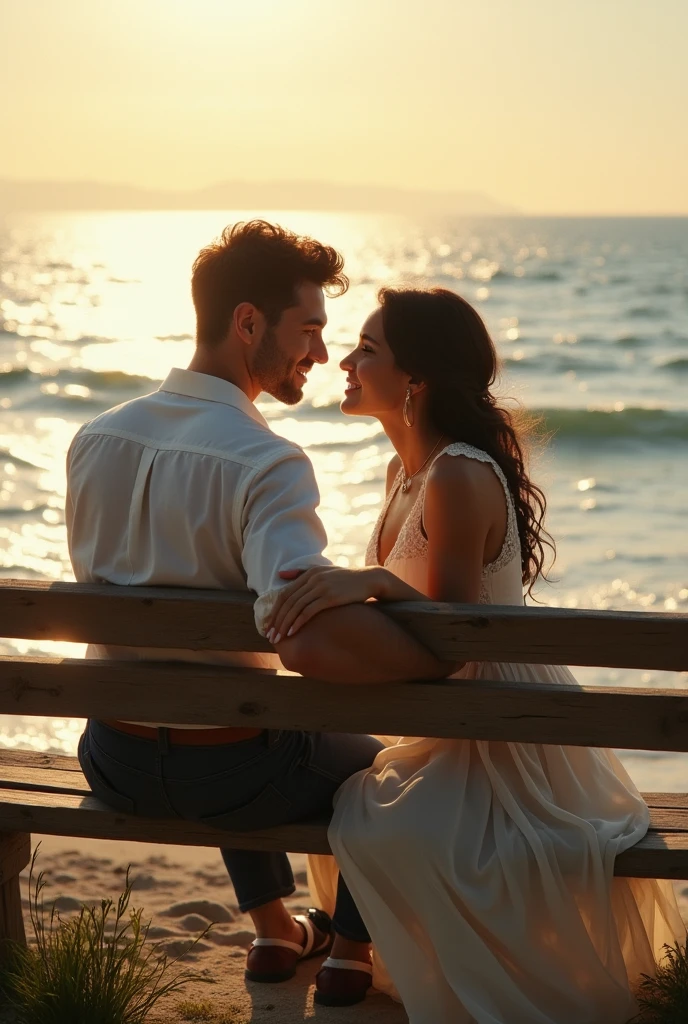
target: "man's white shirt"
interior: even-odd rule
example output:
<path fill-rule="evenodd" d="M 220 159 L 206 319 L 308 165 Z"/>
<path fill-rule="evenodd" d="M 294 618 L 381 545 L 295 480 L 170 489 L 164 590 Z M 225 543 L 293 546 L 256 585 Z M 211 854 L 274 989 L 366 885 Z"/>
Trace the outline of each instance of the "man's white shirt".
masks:
<path fill-rule="evenodd" d="M 316 511 L 320 497 L 310 461 L 297 445 L 274 434 L 261 414 L 241 390 L 223 379 L 189 370 L 172 369 L 158 391 L 109 410 L 83 426 L 73 440 L 68 454 L 66 514 L 70 555 L 76 581 L 138 586 L 175 586 L 252 591 L 255 595 L 255 619 L 261 633 L 280 587 L 284 586 L 279 570 L 330 564 L 322 554 L 327 537 Z M 279 660 L 273 654 L 91 646 L 86 656 L 133 659 L 158 658 L 278 668 Z"/>

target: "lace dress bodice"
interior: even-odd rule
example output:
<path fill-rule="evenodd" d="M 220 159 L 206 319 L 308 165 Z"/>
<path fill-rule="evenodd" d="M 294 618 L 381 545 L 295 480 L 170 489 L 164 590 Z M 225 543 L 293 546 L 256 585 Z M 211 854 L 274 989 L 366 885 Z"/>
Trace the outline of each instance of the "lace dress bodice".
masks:
<path fill-rule="evenodd" d="M 490 464 L 503 486 L 507 509 L 507 526 L 504 543 L 498 556 L 494 561 L 483 566 L 479 601 L 485 604 L 523 604 L 520 542 L 514 505 L 503 471 L 486 452 L 464 443 L 452 443 L 438 453 L 425 474 L 415 503 L 400 530 L 395 543 L 384 563 L 386 568 L 423 593 L 427 593 L 427 555 L 428 543 L 422 527 L 425 491 L 429 470 L 436 460 L 443 455 L 461 456 Z M 379 564 L 379 547 L 381 531 L 391 502 L 401 483 L 402 474 L 400 470 L 390 489 L 370 539 L 366 554 L 366 566 Z"/>

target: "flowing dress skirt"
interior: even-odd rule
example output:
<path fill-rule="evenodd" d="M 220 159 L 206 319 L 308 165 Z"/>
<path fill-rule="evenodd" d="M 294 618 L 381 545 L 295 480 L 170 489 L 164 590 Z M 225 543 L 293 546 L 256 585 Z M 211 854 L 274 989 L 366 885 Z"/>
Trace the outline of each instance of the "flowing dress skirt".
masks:
<path fill-rule="evenodd" d="M 665 944 L 686 938 L 670 881 L 613 878 L 615 857 L 645 836 L 650 812 L 617 757 L 610 750 L 501 742 L 390 737 L 371 768 L 350 778 L 338 791 L 329 838 L 336 859 L 369 928 L 374 944 L 374 987 L 402 1001 L 412 1024 L 625 1024 L 637 1009 L 633 993 L 642 973 L 652 974 Z M 469 662 L 459 674 L 461 678 L 576 683 L 568 668 Z M 332 909 L 336 874 L 331 857 L 310 858 L 311 887 L 319 905 Z"/>

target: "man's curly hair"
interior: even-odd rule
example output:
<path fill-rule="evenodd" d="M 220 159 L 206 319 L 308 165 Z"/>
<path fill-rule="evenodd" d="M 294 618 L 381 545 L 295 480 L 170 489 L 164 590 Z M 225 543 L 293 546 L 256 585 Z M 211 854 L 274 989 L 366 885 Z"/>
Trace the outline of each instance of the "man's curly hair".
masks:
<path fill-rule="evenodd" d="M 197 343 L 216 346 L 226 335 L 235 309 L 242 302 L 251 302 L 263 313 L 271 327 L 278 323 L 284 310 L 295 304 L 297 287 L 306 282 L 311 282 L 324 288 L 328 295 L 338 296 L 347 291 L 349 283 L 343 272 L 344 259 L 334 248 L 260 219 L 227 226 L 219 239 L 201 250 L 193 265 L 192 280 L 192 295 L 197 317 Z"/>

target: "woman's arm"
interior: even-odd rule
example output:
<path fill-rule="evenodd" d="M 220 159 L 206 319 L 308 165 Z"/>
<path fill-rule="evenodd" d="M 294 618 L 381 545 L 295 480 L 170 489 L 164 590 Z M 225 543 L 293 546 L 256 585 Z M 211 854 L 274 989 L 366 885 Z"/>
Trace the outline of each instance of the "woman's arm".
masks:
<path fill-rule="evenodd" d="M 427 481 L 423 517 L 423 523 L 428 542 L 427 560 L 428 576 L 427 596 L 432 600 L 441 602 L 478 603 L 480 594 L 483 564 L 490 559 L 486 557 L 486 546 L 495 522 L 495 497 L 500 500 L 506 530 L 506 510 L 502 486 L 489 465 L 458 456 L 447 456 L 436 461 L 431 470 Z"/>
<path fill-rule="evenodd" d="M 279 574 L 286 579 L 295 579 L 292 584 L 281 591 L 276 600 L 270 618 L 266 635 L 271 642 L 278 643 L 283 639 L 291 636 L 315 616 L 330 608 L 366 602 L 370 600 L 384 601 L 427 600 L 427 596 L 409 586 L 383 567 L 373 566 L 360 569 L 350 569 L 328 566 L 310 568 L 300 573 L 295 580 L 296 571 L 290 571 Z"/>
<path fill-rule="evenodd" d="M 430 472 L 426 485 L 423 520 L 428 543 L 428 581 L 427 594 L 416 590 L 382 567 L 374 566 L 352 570 L 330 566 L 309 568 L 280 594 L 271 618 L 268 637 L 274 643 L 293 635 L 315 616 L 330 608 L 369 601 L 427 601 L 477 603 L 480 595 L 483 563 L 490 548 L 500 549 L 506 529 L 506 507 L 502 486 L 489 465 L 464 458 L 448 456 L 437 460 Z M 283 578 L 293 578 L 294 573 L 285 574 Z"/>

